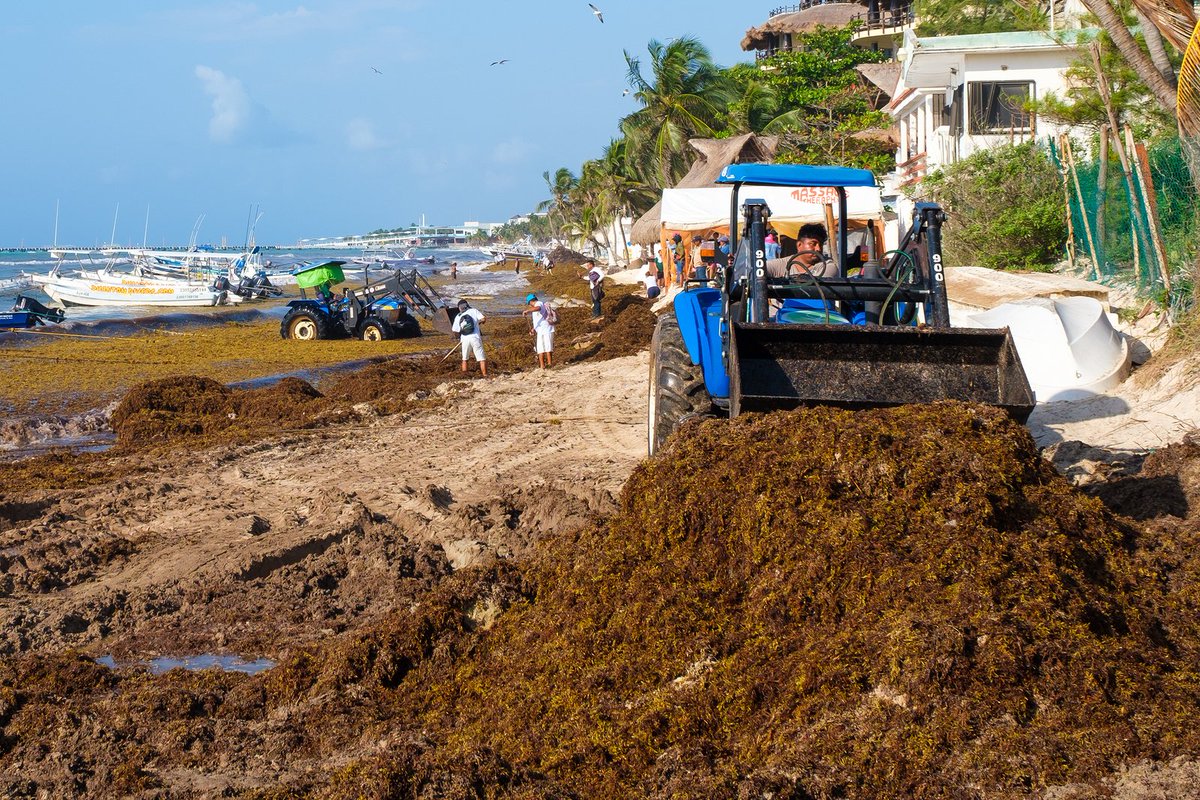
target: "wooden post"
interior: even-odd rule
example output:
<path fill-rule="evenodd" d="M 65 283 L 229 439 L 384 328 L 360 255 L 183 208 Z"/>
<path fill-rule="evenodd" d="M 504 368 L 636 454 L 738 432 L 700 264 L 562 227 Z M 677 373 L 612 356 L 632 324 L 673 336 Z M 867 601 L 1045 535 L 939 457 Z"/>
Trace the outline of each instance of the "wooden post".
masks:
<path fill-rule="evenodd" d="M 1096 241 L 1102 249 L 1105 245 L 1106 235 L 1106 221 L 1107 193 L 1109 158 L 1109 144 L 1108 123 L 1101 125 L 1098 159 L 1097 188 L 1096 196 L 1097 202 L 1097 209 L 1095 229 Z"/>
<path fill-rule="evenodd" d="M 1158 257 L 1160 272 L 1164 287 L 1169 294 L 1172 288 L 1169 273 L 1166 248 L 1162 236 L 1157 211 L 1157 203 L 1152 181 L 1148 156 L 1145 146 L 1141 144 L 1135 144 L 1130 127 L 1126 126 L 1124 130 L 1127 145 L 1139 171 L 1142 202 L 1145 208 L 1152 241 Z"/>
<path fill-rule="evenodd" d="M 1073 156 L 1073 151 L 1068 137 L 1064 135 L 1062 139 L 1064 152 L 1066 155 L 1068 167 L 1072 175 L 1077 197 L 1082 211 L 1081 216 L 1083 220 L 1087 243 L 1093 264 L 1093 271 L 1098 270 L 1097 259 L 1097 253 L 1091 231 L 1091 227 L 1085 209 L 1083 197 Z"/>
<path fill-rule="evenodd" d="M 833 207 L 831 203 L 824 204 L 825 218 L 825 223 L 828 240 L 829 250 L 834 263 L 838 268 L 838 275 L 842 275 L 842 264 L 841 255 L 838 251 L 838 240 L 834 220 Z"/>
<path fill-rule="evenodd" d="M 1062 146 L 1063 135 L 1059 135 L 1059 158 L 1060 166 L 1059 171 L 1064 196 L 1066 223 L 1068 228 L 1067 249 L 1068 262 L 1072 270 L 1076 269 L 1074 238 L 1074 232 L 1072 214 L 1072 207 L 1067 177 L 1067 169 L 1065 153 Z M 1085 212 L 1081 206 L 1081 214 Z"/>
<path fill-rule="evenodd" d="M 674 266 L 669 257 L 669 251 L 667 245 L 667 235 L 665 225 L 660 224 L 660 242 L 659 257 L 663 266 L 664 284 L 664 288 L 670 287 L 673 283 L 673 276 Z"/>

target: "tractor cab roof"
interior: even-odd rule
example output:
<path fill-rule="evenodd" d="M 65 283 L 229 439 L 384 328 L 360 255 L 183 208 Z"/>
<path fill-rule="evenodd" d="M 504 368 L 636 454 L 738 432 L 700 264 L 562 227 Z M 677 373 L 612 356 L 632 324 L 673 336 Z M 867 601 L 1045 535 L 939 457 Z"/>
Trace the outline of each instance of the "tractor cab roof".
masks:
<path fill-rule="evenodd" d="M 877 185 L 874 174 L 870 170 L 835 166 L 821 166 L 785 164 L 737 163 L 728 165 L 723 169 L 716 182 L 720 184 L 731 184 L 735 183 L 759 185 L 807 187 L 873 187 Z"/>

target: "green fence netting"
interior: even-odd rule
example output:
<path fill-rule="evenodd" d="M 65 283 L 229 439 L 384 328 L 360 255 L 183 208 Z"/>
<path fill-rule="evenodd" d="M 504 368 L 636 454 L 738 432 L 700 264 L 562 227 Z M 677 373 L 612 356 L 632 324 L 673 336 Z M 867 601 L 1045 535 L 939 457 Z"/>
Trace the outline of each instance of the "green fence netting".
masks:
<path fill-rule="evenodd" d="M 1150 181 L 1143 185 L 1142 174 L 1133 160 L 1127 176 L 1116 154 L 1112 151 L 1105 170 L 1095 154 L 1099 148 L 1092 146 L 1089 160 L 1065 158 L 1057 144 L 1051 140 L 1047 146 L 1064 179 L 1064 191 L 1069 201 L 1074 252 L 1078 263 L 1090 263 L 1090 277 L 1101 282 L 1135 285 L 1139 294 L 1159 301 L 1181 312 L 1191 303 L 1193 266 L 1196 262 L 1197 192 L 1180 140 L 1175 138 L 1147 147 Z M 1162 256 L 1151 227 L 1156 214 L 1159 226 Z"/>

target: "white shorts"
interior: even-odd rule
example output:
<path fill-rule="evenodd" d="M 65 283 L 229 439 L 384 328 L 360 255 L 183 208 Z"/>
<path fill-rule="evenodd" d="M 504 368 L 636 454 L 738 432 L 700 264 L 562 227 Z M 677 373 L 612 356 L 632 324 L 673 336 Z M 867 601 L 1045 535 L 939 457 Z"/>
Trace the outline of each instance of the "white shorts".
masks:
<path fill-rule="evenodd" d="M 553 352 L 553 345 L 554 329 L 551 327 L 539 327 L 537 331 L 535 352 L 539 354 Z"/>
<path fill-rule="evenodd" d="M 484 361 L 485 359 L 481 335 L 477 333 L 461 337 L 460 341 L 461 347 L 461 361 L 468 361 L 468 352 L 473 352 L 474 358 L 478 361 Z"/>

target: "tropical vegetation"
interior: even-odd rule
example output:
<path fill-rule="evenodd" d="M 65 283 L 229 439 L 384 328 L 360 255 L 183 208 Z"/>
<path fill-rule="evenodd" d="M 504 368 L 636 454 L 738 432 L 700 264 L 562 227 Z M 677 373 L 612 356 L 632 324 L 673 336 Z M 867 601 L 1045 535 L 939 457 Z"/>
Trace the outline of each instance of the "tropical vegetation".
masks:
<path fill-rule="evenodd" d="M 619 121 L 620 136 L 610 141 L 598 157 L 585 162 L 577 173 L 566 167 L 542 174 L 550 197 L 537 206 L 552 234 L 619 250 L 624 242 L 610 240 L 609 220 L 643 214 L 656 202 L 662 188 L 676 184 L 689 169 L 695 155 L 688 143 L 693 138 L 725 138 L 746 133 L 778 135 L 780 161 L 842 164 L 884 171 L 892 164 L 893 150 L 886 136 L 870 135 L 891 126 L 890 118 L 878 110 L 883 96 L 854 70 L 857 65 L 885 60 L 883 54 L 851 46 L 852 27 L 796 35 L 793 51 L 778 53 L 756 64 L 741 63 L 727 68 L 716 65 L 704 44 L 691 37 L 649 41 L 645 56 L 625 52 L 628 85 L 639 108 Z M 501 237 L 537 226 L 532 219 L 522 227 L 497 232 Z M 629 232 L 618 230 L 616 236 L 622 238 Z"/>
<path fill-rule="evenodd" d="M 943 251 L 949 263 L 970 264 L 1002 269 L 1044 270 L 1059 260 L 1067 234 L 1065 207 L 1058 170 L 1035 141 L 977 151 L 965 159 L 931 175 L 923 182 L 923 190 L 941 203 L 949 213 L 951 222 L 943 228 Z"/>
<path fill-rule="evenodd" d="M 778 136 L 777 161 L 840 164 L 886 173 L 894 166 L 893 120 L 881 109 L 886 98 L 854 68 L 885 59 L 884 54 L 852 45 L 854 25 L 793 35 L 792 48 L 751 63 L 720 67 L 700 40 L 690 37 L 649 41 L 645 53 L 625 53 L 627 83 L 638 108 L 619 121 L 619 135 L 576 170 L 565 167 L 544 174 L 549 198 L 539 206 L 540 215 L 500 233 L 557 236 L 620 251 L 628 232 L 610 229 L 609 220 L 641 215 L 652 206 L 663 188 L 678 183 L 696 156 L 687 142 L 695 138 L 723 138 L 748 133 Z M 1093 16 L 1094 40 L 1070 70 L 1070 89 L 1061 96 L 1040 96 L 1029 108 L 1041 118 L 1092 128 L 1098 135 L 1104 124 L 1130 125 L 1139 140 L 1154 142 L 1176 131 L 1175 84 L 1181 56 L 1179 40 L 1162 41 L 1153 0 L 1081 0 Z M 1054 263 L 1061 255 L 1063 207 L 1061 185 L 1052 182 L 1054 166 L 1032 147 L 1013 150 L 1014 162 L 1032 171 L 1024 187 L 994 157 L 985 155 L 932 178 L 923 190 L 952 204 L 956 213 L 948 244 L 974 263 L 1032 267 Z M 1064 0 L 979 0 L 965 5 L 957 0 L 915 0 L 920 35 L 946 35 L 1053 29 L 1050 21 L 1064 10 Z M 1002 214 L 1004 193 L 982 191 L 993 180 L 1018 192 L 1007 197 L 1030 197 L 1022 215 Z M 1015 220 L 1012 230 L 996 230 L 1005 220 Z M 998 246 L 983 246 L 988 230 Z"/>

